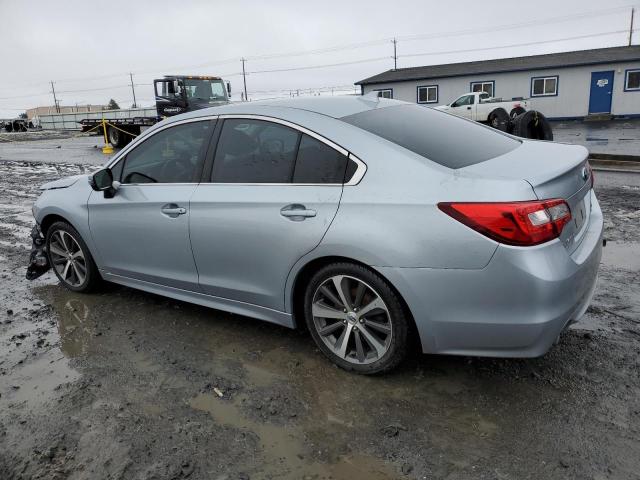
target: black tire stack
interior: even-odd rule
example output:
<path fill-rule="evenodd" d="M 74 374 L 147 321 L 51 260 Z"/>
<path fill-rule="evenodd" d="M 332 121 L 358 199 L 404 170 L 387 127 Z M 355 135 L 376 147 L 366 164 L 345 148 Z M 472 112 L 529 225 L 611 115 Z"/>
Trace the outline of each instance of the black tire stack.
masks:
<path fill-rule="evenodd" d="M 553 133 L 550 123 L 542 113 L 534 110 L 530 110 L 519 114 L 509 122 L 509 128 L 507 131 L 512 134 L 519 137 L 531 139 L 551 141 L 553 140 Z"/>

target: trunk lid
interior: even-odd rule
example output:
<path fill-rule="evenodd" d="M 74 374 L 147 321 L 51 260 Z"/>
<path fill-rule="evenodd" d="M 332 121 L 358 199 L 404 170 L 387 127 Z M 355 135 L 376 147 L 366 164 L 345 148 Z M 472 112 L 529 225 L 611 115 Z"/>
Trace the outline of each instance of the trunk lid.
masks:
<path fill-rule="evenodd" d="M 569 252 L 573 252 L 581 242 L 588 224 L 591 210 L 591 174 L 587 162 L 588 150 L 582 146 L 561 144 L 550 142 L 523 140 L 521 146 L 501 156 L 461 169 L 467 173 L 489 178 L 522 179 L 529 183 L 538 199 L 560 198 L 565 200 L 571 209 L 572 221 L 564 227 L 560 239 Z"/>

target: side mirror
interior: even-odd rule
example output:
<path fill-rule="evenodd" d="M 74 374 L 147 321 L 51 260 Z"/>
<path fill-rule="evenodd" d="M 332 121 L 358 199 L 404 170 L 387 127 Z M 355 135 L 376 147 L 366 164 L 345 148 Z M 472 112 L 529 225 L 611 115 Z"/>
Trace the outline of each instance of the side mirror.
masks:
<path fill-rule="evenodd" d="M 229 97 L 231 97 L 231 86 L 230 82 L 227 81 L 226 84 L 227 92 Z"/>
<path fill-rule="evenodd" d="M 111 189 L 113 186 L 113 174 L 109 168 L 107 168 L 100 170 L 92 175 L 90 183 L 92 188 L 96 191 L 105 191 Z"/>

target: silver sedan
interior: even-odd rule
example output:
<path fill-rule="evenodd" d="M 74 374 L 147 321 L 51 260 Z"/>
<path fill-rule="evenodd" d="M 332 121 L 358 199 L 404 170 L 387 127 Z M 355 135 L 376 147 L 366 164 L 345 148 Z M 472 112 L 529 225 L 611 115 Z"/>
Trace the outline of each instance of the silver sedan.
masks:
<path fill-rule="evenodd" d="M 103 280 L 295 328 L 306 327 L 321 351 L 340 367 L 362 373 L 382 372 L 397 365 L 413 343 L 428 353 L 531 358 L 545 353 L 568 325 L 585 313 L 594 291 L 601 252 L 603 221 L 584 147 L 523 140 L 433 109 L 393 100 L 362 97 L 334 97 L 244 103 L 206 109 L 168 119 L 146 131 L 94 175 L 67 178 L 45 185 L 35 207 L 34 247 L 28 274 L 32 279 L 51 266 L 65 288 L 86 292 Z"/>

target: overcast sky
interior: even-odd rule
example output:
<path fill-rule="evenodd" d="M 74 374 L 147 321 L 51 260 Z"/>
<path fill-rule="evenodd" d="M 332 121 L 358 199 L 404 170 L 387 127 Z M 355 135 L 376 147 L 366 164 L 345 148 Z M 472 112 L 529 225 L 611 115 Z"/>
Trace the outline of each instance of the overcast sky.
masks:
<path fill-rule="evenodd" d="M 218 74 L 231 82 L 235 98 L 242 91 L 241 57 L 247 57 L 247 87 L 251 99 L 289 95 L 289 90 L 325 88 L 326 93 L 350 90 L 354 82 L 393 67 L 393 46 L 389 38 L 398 37 L 398 68 L 404 67 L 627 45 L 632 0 L 590 0 L 482 1 L 333 1 L 271 1 L 111 0 L 107 2 L 36 0 L 0 0 L 0 118 L 12 117 L 30 107 L 53 104 L 49 82 L 53 80 L 62 105 L 104 103 L 114 97 L 123 109 L 132 106 L 129 72 L 133 72 L 138 104 L 153 105 L 152 79 L 167 74 Z M 640 24 L 640 0 L 636 4 L 636 26 Z M 263 70 L 299 69 L 281 72 L 257 73 Z M 640 43 L 640 34 L 634 34 L 634 43 Z M 262 58 L 280 54 L 296 55 Z M 319 68 L 298 68 L 331 65 Z"/>

